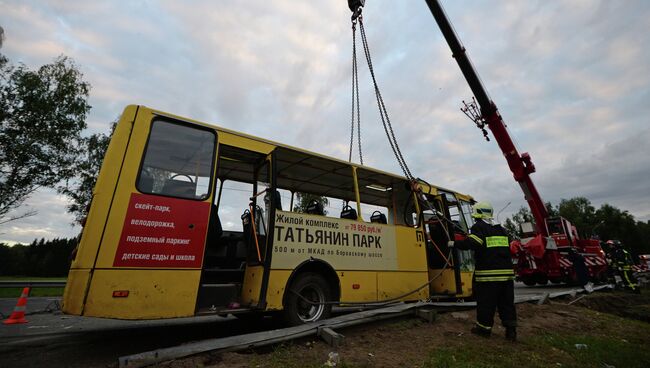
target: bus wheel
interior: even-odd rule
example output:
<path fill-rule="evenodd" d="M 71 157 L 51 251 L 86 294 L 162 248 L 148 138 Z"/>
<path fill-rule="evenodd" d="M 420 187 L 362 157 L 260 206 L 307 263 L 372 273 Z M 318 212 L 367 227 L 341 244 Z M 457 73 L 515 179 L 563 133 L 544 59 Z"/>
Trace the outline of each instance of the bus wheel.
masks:
<path fill-rule="evenodd" d="M 288 324 L 293 326 L 316 321 L 328 318 L 331 312 L 332 306 L 327 304 L 318 304 L 331 301 L 331 293 L 329 285 L 324 278 L 315 273 L 305 273 L 298 276 L 288 289 L 284 309 L 284 316 L 285 320 Z"/>

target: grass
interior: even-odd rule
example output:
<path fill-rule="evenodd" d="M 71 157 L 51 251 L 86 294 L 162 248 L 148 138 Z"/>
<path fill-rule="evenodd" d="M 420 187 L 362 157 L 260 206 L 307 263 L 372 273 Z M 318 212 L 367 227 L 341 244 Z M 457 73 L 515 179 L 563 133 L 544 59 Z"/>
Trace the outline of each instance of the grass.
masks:
<path fill-rule="evenodd" d="M 474 367 L 479 368 L 554 367 L 589 367 L 600 368 L 608 366 L 636 368 L 647 367 L 650 360 L 650 353 L 642 340 L 633 338 L 626 339 L 616 336 L 570 335 L 550 333 L 546 333 L 515 344 L 495 344 L 486 339 L 486 344 L 465 344 L 459 347 L 443 347 L 434 349 L 423 363 L 421 367 L 430 368 L 464 368 Z M 584 349 L 577 349 L 575 344 L 583 344 L 588 346 Z"/>
<path fill-rule="evenodd" d="M 0 281 L 52 281 L 65 282 L 67 279 L 67 277 L 40 277 L 18 276 L 0 276 Z"/>
<path fill-rule="evenodd" d="M 65 277 L 39 277 L 17 276 L 0 276 L 0 281 L 28 282 L 33 281 L 43 281 L 66 282 L 67 278 Z M 63 287 L 36 287 L 30 289 L 30 296 L 39 297 L 62 296 L 64 289 Z M 0 298 L 17 298 L 21 295 L 23 288 L 19 287 L 20 288 L 0 288 Z"/>
<path fill-rule="evenodd" d="M 63 294 L 64 288 L 60 287 L 50 287 L 48 288 L 31 288 L 29 296 L 32 297 L 41 297 L 62 296 Z M 0 298 L 19 298 L 22 292 L 23 288 L 0 288 Z"/>
<path fill-rule="evenodd" d="M 647 367 L 650 361 L 650 351 L 633 338 L 627 339 L 615 336 L 568 335 L 567 336 L 547 334 L 537 338 L 544 344 L 566 352 L 571 354 L 576 363 L 574 367 L 602 367 L 606 364 L 618 367 Z M 587 349 L 577 349 L 575 344 L 583 344 L 587 345 Z"/>

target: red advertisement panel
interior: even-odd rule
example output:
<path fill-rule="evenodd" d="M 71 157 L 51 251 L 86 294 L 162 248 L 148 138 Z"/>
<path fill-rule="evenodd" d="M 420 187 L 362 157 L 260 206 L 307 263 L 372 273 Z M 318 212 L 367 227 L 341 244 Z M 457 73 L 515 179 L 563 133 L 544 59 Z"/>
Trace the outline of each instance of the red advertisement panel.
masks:
<path fill-rule="evenodd" d="M 183 268 L 201 268 L 202 260 L 210 207 L 210 203 L 134 193 L 131 196 L 113 266 L 118 267 L 160 267 Z"/>

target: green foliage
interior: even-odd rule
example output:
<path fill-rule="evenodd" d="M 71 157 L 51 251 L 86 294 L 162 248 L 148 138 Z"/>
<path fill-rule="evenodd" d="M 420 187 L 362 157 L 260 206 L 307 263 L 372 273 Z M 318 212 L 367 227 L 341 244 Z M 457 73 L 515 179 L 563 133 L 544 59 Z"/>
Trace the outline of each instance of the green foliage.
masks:
<path fill-rule="evenodd" d="M 576 197 L 569 199 L 562 199 L 558 207 L 559 211 L 559 215 L 570 221 L 577 229 L 581 237 L 586 238 L 590 237 L 595 226 L 595 209 L 587 198 L 583 197 Z"/>
<path fill-rule="evenodd" d="M 107 149 L 112 135 L 115 129 L 117 122 L 111 124 L 110 134 L 106 135 L 101 133 L 92 135 L 81 140 L 81 148 L 79 156 L 73 165 L 75 176 L 73 180 L 66 181 L 64 185 L 61 185 L 57 188 L 60 193 L 66 195 L 70 201 L 67 207 L 68 212 L 74 215 L 76 221 L 80 221 L 87 215 L 86 210 L 92 199 L 93 189 Z"/>
<path fill-rule="evenodd" d="M 39 187 L 53 187 L 56 183 L 74 176 L 74 163 L 80 151 L 80 133 L 86 126 L 85 119 L 91 107 L 87 102 L 90 85 L 84 81 L 82 74 L 72 60 L 64 56 L 59 56 L 53 63 L 44 65 L 37 70 L 29 70 L 25 65 L 11 66 L 5 57 L 0 57 L 0 148 L 0 220 L 6 216 L 9 211 L 21 205 L 25 199 Z"/>
<path fill-rule="evenodd" d="M 0 276 L 17 276 L 62 277 L 67 275 L 70 265 L 70 255 L 77 243 L 77 238 L 67 239 L 56 239 L 46 241 L 45 239 L 35 240 L 29 245 L 20 245 L 8 246 L 4 244 L 0 244 Z"/>
<path fill-rule="evenodd" d="M 294 212 L 306 212 L 309 205 L 312 201 L 316 201 L 322 205 L 324 209 L 329 203 L 328 199 L 325 197 L 306 193 L 302 193 L 298 192 L 296 195 L 296 202 L 293 209 Z M 324 210 L 324 214 L 328 214 L 326 210 Z"/>
<path fill-rule="evenodd" d="M 562 216 L 571 222 L 577 229 L 581 238 L 588 238 L 595 236 L 602 240 L 616 239 L 621 241 L 633 254 L 636 262 L 637 255 L 650 253 L 650 222 L 637 222 L 629 212 L 617 208 L 608 204 L 604 204 L 597 210 L 586 197 L 575 197 L 570 199 L 562 199 L 557 207 L 553 207 L 550 202 L 546 204 L 550 217 Z M 512 238 L 521 238 L 519 225 L 524 222 L 534 222 L 532 215 L 527 207 L 521 207 L 518 212 L 514 214 L 504 222 L 504 227 Z"/>
<path fill-rule="evenodd" d="M 530 222 L 535 223 L 534 219 L 532 214 L 528 208 L 523 206 L 519 208 L 520 209 L 504 222 L 503 226 L 508 234 L 510 239 L 521 239 L 521 231 L 520 227 L 522 223 Z"/>
<path fill-rule="evenodd" d="M 31 288 L 29 295 L 31 297 L 45 297 L 62 296 L 65 288 L 59 287 L 49 287 L 47 288 Z M 21 295 L 23 288 L 0 288 L 0 298 L 17 298 Z"/>

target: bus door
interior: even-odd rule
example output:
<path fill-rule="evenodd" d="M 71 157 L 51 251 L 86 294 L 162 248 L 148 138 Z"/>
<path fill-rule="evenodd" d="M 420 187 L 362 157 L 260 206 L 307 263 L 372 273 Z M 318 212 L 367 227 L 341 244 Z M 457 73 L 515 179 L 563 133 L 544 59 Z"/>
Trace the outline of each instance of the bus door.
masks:
<path fill-rule="evenodd" d="M 424 229 L 427 233 L 427 260 L 431 279 L 436 276 L 437 282 L 432 283 L 431 290 L 431 294 L 436 294 L 455 295 L 462 294 L 462 287 L 461 276 L 459 270 L 459 261 L 457 251 L 451 251 L 447 245 L 448 241 L 454 236 L 454 224 L 450 209 L 455 201 L 453 194 L 447 193 L 442 193 L 438 195 L 427 195 L 428 199 L 438 213 L 434 213 L 431 209 L 424 209 L 423 213 Z"/>
<path fill-rule="evenodd" d="M 97 258 L 85 303 L 84 315 L 122 318 L 161 318 L 193 315 L 210 215 L 217 135 L 213 129 L 157 115 L 144 109 L 136 117 L 131 138 L 123 162 Z"/>
<path fill-rule="evenodd" d="M 242 293 L 242 304 L 257 308 L 264 309 L 265 307 L 272 252 L 273 233 L 276 210 L 282 210 L 281 198 L 276 186 L 275 172 L 273 163 L 276 156 L 272 153 L 255 165 L 255 177 L 252 196 L 248 207 L 241 216 L 244 238 L 247 249 L 246 271 Z"/>
<path fill-rule="evenodd" d="M 215 196 L 212 213 L 210 220 L 211 224 L 206 247 L 197 307 L 197 314 L 226 312 L 230 313 L 260 308 L 270 260 L 270 247 L 275 209 L 271 204 L 273 195 L 272 156 L 248 150 L 240 146 L 220 145 L 217 175 L 218 181 L 215 185 Z"/>

